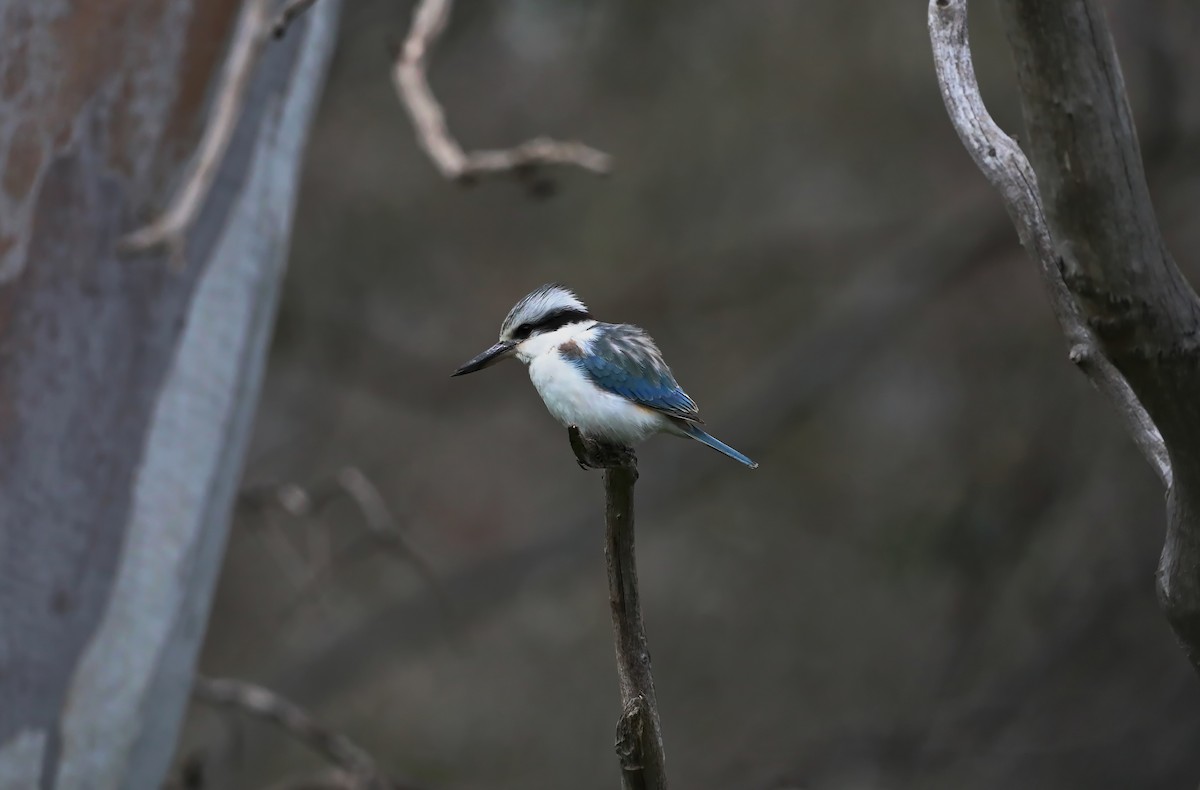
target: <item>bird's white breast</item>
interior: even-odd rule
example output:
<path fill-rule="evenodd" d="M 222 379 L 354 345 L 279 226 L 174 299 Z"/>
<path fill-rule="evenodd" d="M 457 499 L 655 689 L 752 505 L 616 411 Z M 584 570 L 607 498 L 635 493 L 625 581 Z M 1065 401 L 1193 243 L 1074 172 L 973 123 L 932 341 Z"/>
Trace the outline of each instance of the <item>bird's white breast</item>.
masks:
<path fill-rule="evenodd" d="M 629 445 L 639 442 L 657 432 L 670 429 L 669 422 L 662 414 L 596 387 L 576 364 L 560 355 L 559 346 L 569 341 L 578 343 L 585 352 L 591 325 L 581 326 L 577 323 L 541 336 L 537 355 L 526 355 L 531 379 L 551 414 L 565 426 L 576 425 L 584 435 Z"/>

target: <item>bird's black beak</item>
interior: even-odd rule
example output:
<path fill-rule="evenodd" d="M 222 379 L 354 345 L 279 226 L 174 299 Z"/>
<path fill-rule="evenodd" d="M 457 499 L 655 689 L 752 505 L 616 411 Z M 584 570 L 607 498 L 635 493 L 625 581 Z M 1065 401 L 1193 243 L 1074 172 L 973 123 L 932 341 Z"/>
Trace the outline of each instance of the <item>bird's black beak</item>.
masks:
<path fill-rule="evenodd" d="M 472 359 L 453 372 L 452 377 L 463 375 L 481 370 L 503 360 L 514 352 L 517 343 L 509 341 L 501 341 Z"/>

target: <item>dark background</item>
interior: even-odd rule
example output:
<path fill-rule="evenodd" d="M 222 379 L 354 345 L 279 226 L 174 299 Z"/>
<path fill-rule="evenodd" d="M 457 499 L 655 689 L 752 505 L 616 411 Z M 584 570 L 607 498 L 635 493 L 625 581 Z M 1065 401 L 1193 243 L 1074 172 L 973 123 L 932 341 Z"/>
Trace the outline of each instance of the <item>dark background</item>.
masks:
<path fill-rule="evenodd" d="M 584 139 L 617 157 L 610 179 L 563 171 L 551 199 L 537 200 L 511 180 L 464 189 L 442 180 L 420 152 L 390 83 L 387 44 L 404 36 L 411 5 L 391 0 L 347 0 L 337 55 L 309 149 L 291 261 L 270 367 L 201 669 L 275 687 L 428 788 L 613 788 L 619 782 L 611 738 L 619 711 L 602 553 L 601 476 L 580 471 L 518 363 L 452 381 L 450 371 L 492 342 L 511 303 L 545 280 L 566 282 L 605 320 L 638 322 L 652 332 L 714 433 L 762 463 L 753 473 L 695 444 L 660 437 L 642 447 L 638 518 L 643 593 L 673 787 L 730 790 L 889 788 L 1184 788 L 1200 781 L 1200 686 L 1155 604 L 1153 578 L 1163 531 L 1163 492 L 1106 403 L 1070 365 L 1033 264 L 1023 256 L 1001 206 L 958 143 L 937 96 L 922 2 L 461 1 L 430 74 L 454 130 L 466 147 L 502 147 L 542 133 Z M 1109 5 L 1158 210 L 1171 250 L 1195 282 L 1200 188 L 1200 11 L 1188 0 L 1127 0 Z M 195 707 L 180 755 L 203 762 L 214 787 L 256 788 L 320 769 L 320 762 L 273 729 Z M 437 580 L 432 584 L 394 545 L 370 538 L 359 512 L 344 498 L 303 519 L 258 500 L 284 480 L 319 489 L 346 464 L 358 467 L 375 483 Z M 973 4 L 973 41 L 984 95 L 1000 124 L 1020 135 L 1010 62 L 992 4 Z"/>

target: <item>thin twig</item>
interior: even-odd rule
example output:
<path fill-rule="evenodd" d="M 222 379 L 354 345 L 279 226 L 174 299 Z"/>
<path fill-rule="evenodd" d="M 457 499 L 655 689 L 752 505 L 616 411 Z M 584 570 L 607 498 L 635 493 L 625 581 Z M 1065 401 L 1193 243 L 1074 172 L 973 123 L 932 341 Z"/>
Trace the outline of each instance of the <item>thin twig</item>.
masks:
<path fill-rule="evenodd" d="M 267 786 L 262 790 L 361 790 L 361 786 L 354 776 L 340 769 L 330 768 L 323 772 L 313 775 L 305 775 L 283 779 Z"/>
<path fill-rule="evenodd" d="M 345 466 L 328 478 L 323 478 L 307 486 L 292 482 L 257 486 L 244 490 L 240 495 L 242 500 L 248 504 L 259 506 L 270 505 L 278 507 L 290 516 L 297 518 L 313 517 L 341 496 L 348 498 L 360 513 L 365 528 L 371 537 L 395 549 L 416 566 L 424 575 L 433 573 L 427 561 L 410 542 L 376 486 L 362 470 L 355 466 Z"/>
<path fill-rule="evenodd" d="M 275 506 L 294 518 L 312 518 L 342 495 L 348 498 L 359 512 L 367 535 L 373 543 L 412 565 L 438 599 L 445 614 L 451 615 L 451 607 L 434 569 L 422 552 L 414 545 L 392 512 L 378 488 L 362 470 L 355 466 L 345 466 L 331 476 L 305 486 L 292 482 L 254 487 L 241 492 L 241 499 L 249 504 Z M 332 568 L 332 562 L 318 568 L 300 591 L 294 607 L 305 601 L 304 591 L 316 588 Z"/>
<path fill-rule="evenodd" d="M 988 180 L 999 192 L 1024 247 L 1037 261 L 1050 294 L 1052 309 L 1068 342 L 1070 359 L 1117 408 L 1127 430 L 1165 486 L 1170 489 L 1173 473 L 1163 437 L 1123 376 L 1101 350 L 1063 278 L 1060 259 L 1049 230 L 1034 170 L 1019 145 L 994 122 L 984 105 L 973 67 L 967 29 L 967 0 L 929 0 L 928 23 L 938 81 L 947 112 L 965 148 Z"/>
<path fill-rule="evenodd" d="M 372 539 L 380 546 L 410 563 L 437 597 L 443 611 L 449 616 L 452 612 L 448 599 L 436 573 L 426 557 L 411 541 L 394 516 L 377 487 L 357 466 L 346 466 L 335 475 L 338 485 L 355 504 L 362 515 L 365 528 Z"/>
<path fill-rule="evenodd" d="M 320 773 L 296 776 L 277 781 L 267 786 L 262 790 L 361 790 L 361 785 L 355 777 L 343 770 L 335 768 L 330 768 Z"/>
<path fill-rule="evenodd" d="M 427 76 L 430 53 L 445 29 L 451 14 L 452 0 L 421 0 L 414 10 L 410 30 L 394 61 L 393 79 L 399 99 L 412 120 L 419 144 L 445 178 L 460 182 L 469 182 L 481 177 L 510 173 L 527 177 L 540 166 L 575 166 L 597 174 L 605 174 L 611 171 L 611 156 L 577 141 L 562 141 L 541 137 L 531 140 L 509 149 L 466 152 L 450 132 L 443 109 L 432 92 Z"/>
<path fill-rule="evenodd" d="M 246 92 L 252 80 L 253 73 L 270 37 L 271 0 L 246 0 L 230 48 L 214 103 L 214 107 L 183 185 L 175 192 L 167 208 L 156 220 L 119 240 L 118 247 L 122 252 L 140 252 L 166 246 L 172 268 L 181 269 L 185 264 L 186 235 L 199 213 L 212 186 L 244 105 Z"/>
<path fill-rule="evenodd" d="M 274 723 L 297 740 L 323 756 L 352 777 L 354 790 L 415 790 L 413 785 L 396 781 L 385 774 L 367 751 L 344 735 L 329 729 L 313 719 L 305 710 L 279 695 L 265 688 L 245 681 L 197 676 L 193 689 L 193 697 L 208 704 L 229 708 Z"/>
<path fill-rule="evenodd" d="M 341 489 L 354 501 L 363 516 L 366 527 L 373 535 L 393 537 L 403 534 L 378 489 L 358 467 L 348 466 L 340 469 L 336 476 L 336 480 Z"/>
<path fill-rule="evenodd" d="M 316 0 L 288 0 L 276 16 L 272 28 L 272 35 L 276 38 L 281 38 L 285 33 L 289 25 L 298 17 L 315 4 Z"/>
<path fill-rule="evenodd" d="M 666 786 L 665 759 L 649 649 L 640 607 L 635 551 L 634 508 L 634 488 L 638 475 L 635 456 L 629 448 L 602 444 L 586 438 L 573 425 L 569 430 L 570 443 L 581 466 L 605 469 L 606 539 L 605 550 L 622 712 L 616 729 L 615 748 L 622 767 L 622 779 L 625 790 L 663 790 Z"/>

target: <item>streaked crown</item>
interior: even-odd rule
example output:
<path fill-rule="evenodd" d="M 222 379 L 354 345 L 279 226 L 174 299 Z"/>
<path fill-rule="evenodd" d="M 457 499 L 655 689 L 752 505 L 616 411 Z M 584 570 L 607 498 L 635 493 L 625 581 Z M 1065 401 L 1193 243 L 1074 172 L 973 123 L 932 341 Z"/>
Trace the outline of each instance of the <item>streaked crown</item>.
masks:
<path fill-rule="evenodd" d="M 589 320 L 591 316 L 585 304 L 568 288 L 554 283 L 541 286 L 521 299 L 510 311 L 502 323 L 500 334 L 500 341 L 522 341 L 534 335 L 555 330 L 568 324 Z"/>

